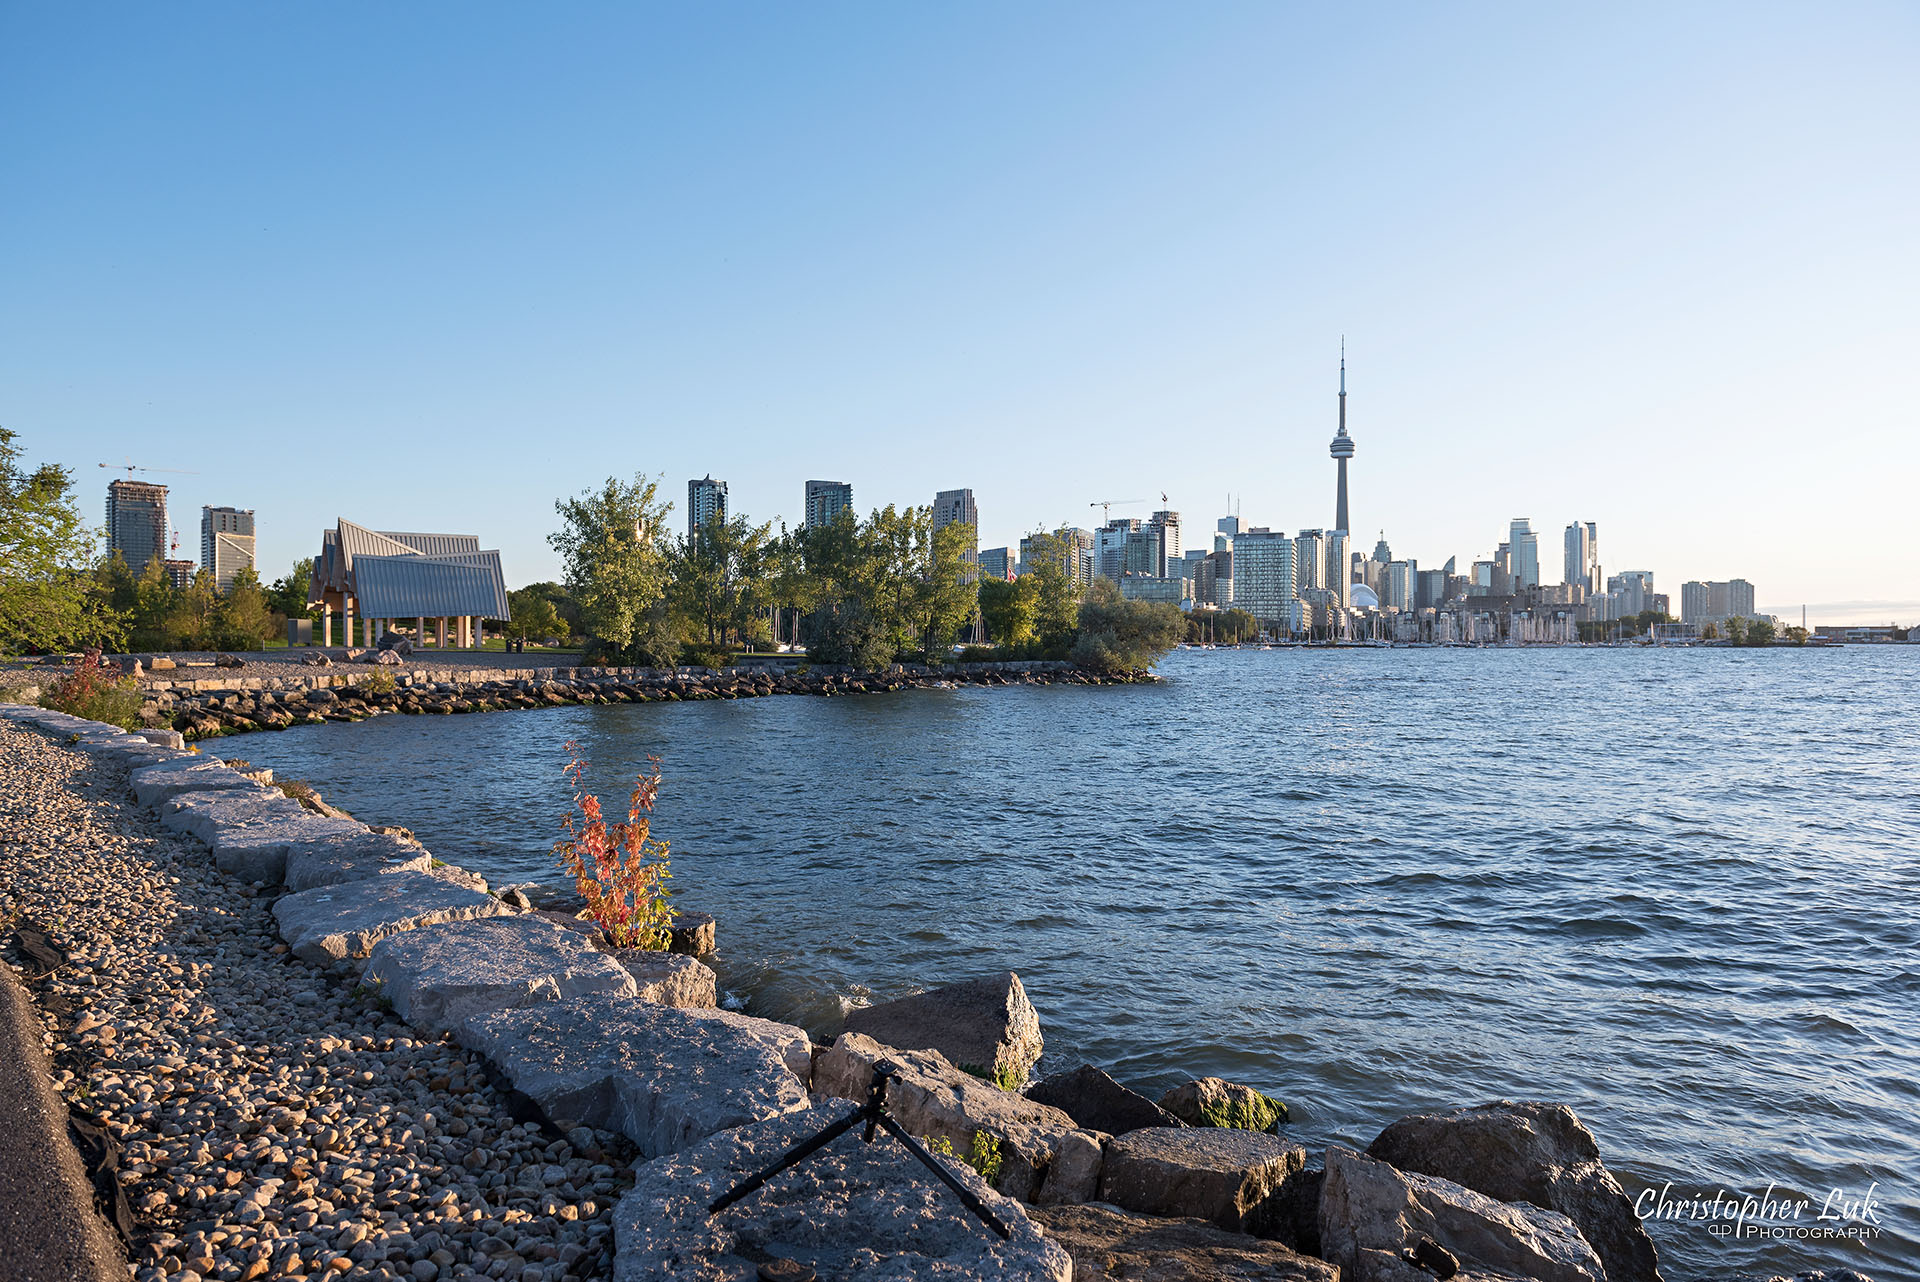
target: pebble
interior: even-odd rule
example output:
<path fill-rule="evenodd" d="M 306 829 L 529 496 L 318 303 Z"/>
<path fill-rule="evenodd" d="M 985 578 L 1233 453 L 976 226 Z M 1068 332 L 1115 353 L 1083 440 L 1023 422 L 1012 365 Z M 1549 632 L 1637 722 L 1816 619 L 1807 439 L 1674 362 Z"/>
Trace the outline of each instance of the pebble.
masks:
<path fill-rule="evenodd" d="M 632 1146 L 621 1136 L 578 1127 L 561 1141 L 516 1122 L 477 1058 L 448 1041 L 425 1041 L 361 993 L 351 970 L 318 971 L 288 955 L 275 933 L 270 897 L 252 895 L 216 870 L 204 846 L 166 829 L 131 801 L 125 772 L 31 733 L 0 725 L 0 916 L 38 924 L 71 960 L 50 978 L 29 984 L 42 1012 L 56 1087 L 73 1113 L 99 1120 L 123 1145 L 121 1178 L 137 1221 L 129 1276 L 137 1282 L 339 1277 L 391 1281 L 499 1277 L 564 1282 L 611 1275 L 611 1207 L 631 1184 Z"/>

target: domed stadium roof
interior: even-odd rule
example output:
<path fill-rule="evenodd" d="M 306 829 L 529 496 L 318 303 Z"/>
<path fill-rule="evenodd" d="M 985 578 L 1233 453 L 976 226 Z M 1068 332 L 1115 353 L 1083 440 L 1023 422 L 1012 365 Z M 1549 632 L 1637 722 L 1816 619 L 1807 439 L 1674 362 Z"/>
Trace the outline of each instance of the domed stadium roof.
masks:
<path fill-rule="evenodd" d="M 1352 586 L 1351 597 L 1352 607 L 1356 609 L 1377 609 L 1380 603 L 1376 593 L 1364 584 L 1356 584 Z"/>

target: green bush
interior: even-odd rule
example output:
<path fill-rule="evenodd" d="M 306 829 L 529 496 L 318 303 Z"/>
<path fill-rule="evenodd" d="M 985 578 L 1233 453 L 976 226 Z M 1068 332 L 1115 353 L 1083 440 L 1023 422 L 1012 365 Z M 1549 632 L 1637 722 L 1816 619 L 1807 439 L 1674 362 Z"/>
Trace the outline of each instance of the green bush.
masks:
<path fill-rule="evenodd" d="M 1096 579 L 1079 609 L 1079 633 L 1070 653 L 1075 663 L 1092 670 L 1106 672 L 1135 672 L 1144 670 L 1171 650 L 1185 636 L 1186 620 L 1177 608 L 1168 604 L 1124 599 L 1111 580 Z"/>
<path fill-rule="evenodd" d="M 141 726 L 142 697 L 134 677 L 118 677 L 102 664 L 97 651 L 89 651 L 41 698 L 42 706 L 75 716 L 132 730 Z"/>
<path fill-rule="evenodd" d="M 977 645 L 970 645 L 963 648 L 957 657 L 956 661 L 966 663 L 993 662 L 1002 657 L 1000 651 L 993 646 Z"/>

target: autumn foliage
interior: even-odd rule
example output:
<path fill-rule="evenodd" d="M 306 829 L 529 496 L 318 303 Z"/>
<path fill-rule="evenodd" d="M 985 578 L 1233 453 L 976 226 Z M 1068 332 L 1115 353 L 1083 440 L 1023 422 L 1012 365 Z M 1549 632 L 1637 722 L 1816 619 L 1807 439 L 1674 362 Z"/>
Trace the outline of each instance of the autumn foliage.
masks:
<path fill-rule="evenodd" d="M 625 822 L 607 822 L 599 799 L 586 789 L 587 762 L 577 741 L 565 744 L 569 759 L 565 772 L 573 788 L 573 807 L 563 819 L 564 838 L 556 844 L 553 851 L 572 876 L 587 905 L 587 916 L 601 926 L 615 948 L 666 949 L 672 917 L 665 883 L 670 876 L 668 843 L 650 838 L 650 818 L 661 780 L 658 757 L 648 757 L 651 773 L 636 776 Z"/>

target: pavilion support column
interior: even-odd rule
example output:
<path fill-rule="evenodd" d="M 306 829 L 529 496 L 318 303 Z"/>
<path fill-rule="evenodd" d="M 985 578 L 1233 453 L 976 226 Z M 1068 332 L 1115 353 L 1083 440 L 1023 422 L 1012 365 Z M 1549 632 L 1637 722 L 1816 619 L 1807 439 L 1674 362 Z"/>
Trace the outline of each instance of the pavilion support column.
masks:
<path fill-rule="evenodd" d="M 348 598 L 343 604 L 343 634 L 344 644 L 350 648 L 355 644 L 354 628 L 355 622 L 352 598 Z"/>
<path fill-rule="evenodd" d="M 323 647 L 330 648 L 332 643 L 332 606 L 322 604 L 322 636 L 321 643 Z"/>
<path fill-rule="evenodd" d="M 416 646 L 422 649 L 426 647 L 427 641 L 426 620 L 424 616 L 417 616 L 416 621 Z"/>

